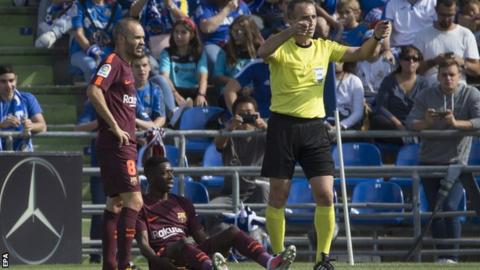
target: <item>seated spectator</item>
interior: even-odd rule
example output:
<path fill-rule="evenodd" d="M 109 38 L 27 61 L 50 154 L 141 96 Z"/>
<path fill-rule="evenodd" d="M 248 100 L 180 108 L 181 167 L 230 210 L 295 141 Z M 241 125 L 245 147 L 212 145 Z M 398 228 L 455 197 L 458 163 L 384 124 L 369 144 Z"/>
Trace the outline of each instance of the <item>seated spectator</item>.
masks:
<path fill-rule="evenodd" d="M 74 0 L 41 0 L 39 5 L 37 35 L 38 37 L 35 42 L 35 46 L 39 48 L 51 48 L 57 40 L 72 29 L 72 18 L 75 14 L 74 9 L 70 8 L 74 5 Z"/>
<path fill-rule="evenodd" d="M 197 269 L 201 270 L 222 269 L 228 269 L 226 262 L 222 254 L 227 254 L 232 247 L 267 269 L 287 269 L 295 258 L 296 252 L 295 246 L 290 246 L 277 256 L 272 256 L 264 249 L 262 245 L 234 226 L 208 237 L 199 221 L 193 205 L 188 199 L 170 193 L 174 180 L 174 173 L 170 164 L 166 158 L 160 157 L 151 157 L 146 161 L 144 169 L 149 185 L 149 192 L 143 196 L 144 204 L 137 219 L 136 232 L 136 239 L 142 255 L 148 259 L 149 269 L 175 270 L 180 269 Z M 190 236 L 193 240 L 187 240 Z"/>
<path fill-rule="evenodd" d="M 480 0 L 465 0 L 461 1 L 460 12 L 458 16 L 458 24 L 471 30 L 475 37 L 478 46 L 480 42 Z"/>
<path fill-rule="evenodd" d="M 144 115 L 141 117 L 136 119 L 136 125 L 145 130 L 153 126 L 160 127 L 164 126 L 166 121 L 164 97 L 162 92 L 159 87 L 148 80 L 149 75 L 151 70 L 148 56 L 144 55 L 143 57 L 132 61 L 132 71 L 135 81 L 135 87 L 137 91 L 137 106 L 141 107 Z"/>
<path fill-rule="evenodd" d="M 437 78 L 437 65 L 447 58 L 452 58 L 462 65 L 463 74 L 461 82 L 466 84 L 466 79 L 465 74 L 476 76 L 480 76 L 480 58 L 476 41 L 472 32 L 468 29 L 454 22 L 457 8 L 455 0 L 437 0 L 437 4 L 435 10 L 438 18 L 429 27 L 418 33 L 417 37 L 414 44 L 422 53 L 425 59 L 420 64 L 419 73 L 425 76 L 431 85 L 438 83 Z"/>
<path fill-rule="evenodd" d="M 233 23 L 230 26 L 230 38 L 222 51 L 220 49 L 214 71 L 214 81 L 219 85 L 223 93 L 223 88 L 227 83 L 229 79 L 234 77 L 247 63 L 257 58 L 257 51 L 261 44 L 263 44 L 263 38 L 251 16 L 241 15 L 235 19 Z"/>
<path fill-rule="evenodd" d="M 77 67 L 82 71 L 86 82 L 90 80 L 96 69 L 98 63 L 113 50 L 112 30 L 117 21 L 121 19 L 122 13 L 120 6 L 115 2 L 110 3 L 104 0 L 86 0 L 75 2 L 75 8 L 77 13 L 72 19 L 72 26 L 74 33 L 74 38 L 71 43 L 70 50 L 71 57 L 70 61 L 73 66 Z"/>
<path fill-rule="evenodd" d="M 366 34 L 368 30 L 368 26 L 365 24 L 360 22 L 361 18 L 361 12 L 360 5 L 357 0 L 342 0 L 339 4 L 337 10 L 339 17 L 339 21 L 338 28 L 333 35 L 335 36 L 335 40 L 345 45 L 358 47 L 361 46 L 366 37 Z"/>
<path fill-rule="evenodd" d="M 213 74 L 214 65 L 217 61 L 217 57 L 220 50 L 226 43 L 229 38 L 229 27 L 236 17 L 243 15 L 251 15 L 250 11 L 247 5 L 241 0 L 206 0 L 201 2 L 200 6 L 197 9 L 195 15 L 195 21 L 199 27 L 203 43 L 205 44 L 205 50 L 207 55 L 208 67 L 208 71 Z"/>
<path fill-rule="evenodd" d="M 335 62 L 335 69 L 336 78 L 335 83 L 335 89 L 337 101 L 337 106 L 340 116 L 340 125 L 342 130 L 351 129 L 360 130 L 362 125 L 364 106 L 364 92 L 362 82 L 353 72 L 355 68 L 355 63 L 347 63 Z M 330 129 L 335 129 L 335 123 L 334 119 L 327 118 L 327 123 Z"/>
<path fill-rule="evenodd" d="M 194 98 L 194 102 L 195 106 L 204 106 L 208 105 L 206 97 L 207 93 L 207 84 L 208 77 L 207 58 L 205 53 L 197 31 L 194 22 L 187 18 L 175 22 L 170 40 L 170 46 L 161 53 L 159 61 L 159 69 L 160 73 L 167 81 L 166 87 L 169 87 L 174 96 L 176 102 L 179 106 L 186 104 L 186 97 Z"/>
<path fill-rule="evenodd" d="M 399 55 L 399 67 L 392 73 L 383 79 L 378 92 L 376 100 L 376 105 L 375 110 L 370 122 L 370 129 L 377 130 L 406 130 L 406 119 L 413 105 L 416 96 L 428 87 L 427 80 L 422 76 L 417 74 L 419 63 L 423 60 L 423 56 L 419 49 L 411 45 L 401 47 L 401 51 Z M 383 139 L 380 141 L 397 144 L 403 144 L 402 138 L 392 138 L 390 139 Z"/>
<path fill-rule="evenodd" d="M 157 60 L 162 50 L 169 46 L 170 33 L 172 32 L 174 22 L 180 19 L 188 16 L 188 8 L 187 1 L 175 0 L 138 0 L 133 2 L 130 8 L 130 15 L 136 18 L 140 18 L 140 22 L 145 30 L 145 41 L 153 57 Z"/>
<path fill-rule="evenodd" d="M 233 114 L 232 106 L 237 99 L 238 95 L 245 96 L 250 96 L 258 103 L 258 110 L 262 118 L 267 118 L 271 115 L 269 110 L 271 98 L 270 79 L 270 73 L 268 65 L 263 60 L 259 59 L 248 63 L 235 77 L 236 78 L 230 80 L 225 87 L 224 96 L 227 109 Z"/>
<path fill-rule="evenodd" d="M 359 61 L 356 66 L 355 74 L 361 79 L 363 85 L 364 91 L 365 99 L 367 103 L 370 108 L 374 108 L 375 103 L 375 99 L 379 88 L 384 78 L 394 70 L 393 64 L 387 59 L 383 53 L 383 46 L 379 44 L 376 48 L 374 55 L 368 59 L 363 61 Z M 367 37 L 370 38 L 372 33 L 367 35 Z"/>
<path fill-rule="evenodd" d="M 453 59 L 446 59 L 439 63 L 438 78 L 439 83 L 421 92 L 416 96 L 414 104 L 407 118 L 407 128 L 417 131 L 428 130 L 461 130 L 465 131 L 478 130 L 480 126 L 480 93 L 477 88 L 460 83 L 461 75 L 461 65 Z M 420 165 L 447 165 L 454 164 L 467 165 L 472 141 L 472 136 L 460 136 L 447 138 L 429 137 L 422 138 L 419 159 Z M 461 224 L 459 215 L 454 217 L 443 217 L 434 219 L 431 228 L 433 239 L 454 239 L 459 240 L 461 236 Z M 433 211 L 436 206 L 443 179 L 437 176 L 421 177 L 428 204 L 429 211 Z M 451 187 L 443 204 L 439 206 L 439 211 L 456 211 L 463 196 L 463 188 L 461 182 L 456 179 Z M 437 262 L 446 263 L 457 263 L 459 244 L 439 244 L 434 247 L 438 250 L 451 250 L 440 254 Z"/>
<path fill-rule="evenodd" d="M 41 107 L 34 95 L 27 92 L 21 92 L 16 88 L 17 80 L 17 76 L 12 67 L 8 65 L 0 65 L 0 131 L 22 131 L 25 136 L 22 138 L 14 138 L 12 149 L 7 146 L 6 138 L 0 138 L 0 150 L 10 150 L 28 152 L 33 152 L 32 140 L 30 139 L 30 135 L 35 133 L 44 132 L 48 129 L 43 116 Z"/>
<path fill-rule="evenodd" d="M 266 138 L 262 136 L 236 137 L 227 137 L 221 136 L 215 138 L 214 142 L 217 148 L 222 154 L 223 161 L 225 166 L 261 166 L 265 150 Z M 266 130 L 267 124 L 259 115 L 256 101 L 250 97 L 243 96 L 236 99 L 232 107 L 233 111 L 233 117 L 226 125 L 225 131 L 244 130 Z M 240 175 L 240 199 L 245 202 L 254 203 L 263 203 L 267 202 L 268 196 L 268 181 L 263 181 L 260 177 L 250 176 L 244 176 Z M 226 176 L 222 193 L 222 197 L 215 198 L 210 202 L 215 203 L 221 203 L 232 204 L 232 182 L 231 177 Z"/>

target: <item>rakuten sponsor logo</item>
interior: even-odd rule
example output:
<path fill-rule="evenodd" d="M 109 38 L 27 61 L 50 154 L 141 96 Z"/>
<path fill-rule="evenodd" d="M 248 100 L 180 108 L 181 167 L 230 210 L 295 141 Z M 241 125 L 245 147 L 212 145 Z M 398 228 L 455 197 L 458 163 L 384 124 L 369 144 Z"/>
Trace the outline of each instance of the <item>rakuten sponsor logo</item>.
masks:
<path fill-rule="evenodd" d="M 128 104 L 129 107 L 136 107 L 136 103 L 137 99 L 135 96 L 130 96 L 126 94 L 124 95 L 123 96 L 123 102 L 124 104 Z"/>
<path fill-rule="evenodd" d="M 162 239 L 166 239 L 178 234 L 185 234 L 183 230 L 181 228 L 175 227 L 165 227 L 167 228 L 163 228 L 157 231 L 152 231 L 152 237 L 154 240 L 157 239 L 161 238 Z"/>

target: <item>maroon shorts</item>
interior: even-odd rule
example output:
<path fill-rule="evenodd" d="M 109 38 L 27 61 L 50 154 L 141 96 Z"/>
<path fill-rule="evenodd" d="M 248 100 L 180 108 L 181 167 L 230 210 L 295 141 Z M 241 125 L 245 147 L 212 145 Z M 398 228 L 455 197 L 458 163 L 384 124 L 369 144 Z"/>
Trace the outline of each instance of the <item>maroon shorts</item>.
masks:
<path fill-rule="evenodd" d="M 136 168 L 136 162 L 132 155 L 124 155 L 122 152 L 114 151 L 108 151 L 97 149 L 97 155 L 105 194 L 110 197 L 118 196 L 120 193 L 133 192 L 137 192 L 141 190 Z M 131 160 L 127 156 L 132 156 Z"/>

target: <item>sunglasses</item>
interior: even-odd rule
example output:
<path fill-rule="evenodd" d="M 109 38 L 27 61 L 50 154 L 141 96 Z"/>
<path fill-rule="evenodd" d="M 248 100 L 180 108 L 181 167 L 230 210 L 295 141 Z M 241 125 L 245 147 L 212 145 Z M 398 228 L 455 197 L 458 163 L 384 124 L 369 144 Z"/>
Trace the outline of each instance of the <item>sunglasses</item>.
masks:
<path fill-rule="evenodd" d="M 406 61 L 411 61 L 416 62 L 420 61 L 420 58 L 415 56 L 408 56 L 406 57 L 402 57 L 399 59 Z"/>

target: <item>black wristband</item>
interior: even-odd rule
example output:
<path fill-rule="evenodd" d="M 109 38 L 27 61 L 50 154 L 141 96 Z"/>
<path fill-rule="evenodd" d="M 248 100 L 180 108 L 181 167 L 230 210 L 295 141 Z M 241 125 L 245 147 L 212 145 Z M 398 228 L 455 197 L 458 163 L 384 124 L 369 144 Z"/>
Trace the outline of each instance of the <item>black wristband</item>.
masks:
<path fill-rule="evenodd" d="M 376 41 L 380 41 L 383 39 L 381 38 L 376 38 L 378 37 L 374 34 L 373 33 L 373 37 Z"/>

